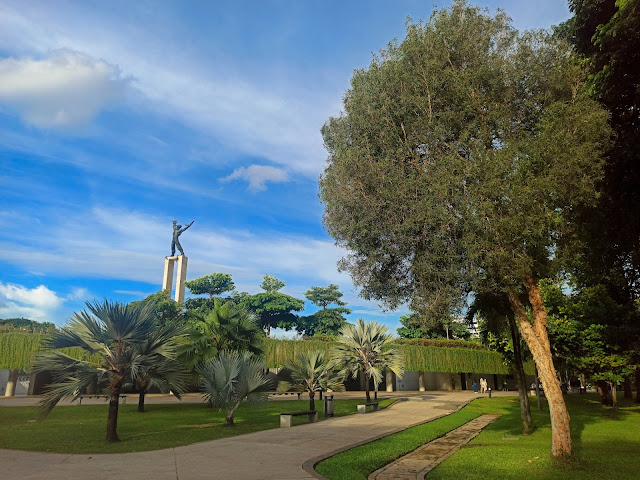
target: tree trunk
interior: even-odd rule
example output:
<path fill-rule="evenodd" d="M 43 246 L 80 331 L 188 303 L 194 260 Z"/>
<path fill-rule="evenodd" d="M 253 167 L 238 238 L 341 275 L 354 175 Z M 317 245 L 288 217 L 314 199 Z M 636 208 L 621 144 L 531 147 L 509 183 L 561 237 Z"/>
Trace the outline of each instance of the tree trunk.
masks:
<path fill-rule="evenodd" d="M 541 400 L 540 383 L 537 368 L 535 370 L 535 388 L 537 403 L 538 410 L 540 411 L 542 410 L 541 405 Z"/>
<path fill-rule="evenodd" d="M 145 392 L 144 390 L 140 390 L 138 405 L 138 412 L 143 413 L 145 412 L 145 406 L 144 402 L 145 396 Z"/>
<path fill-rule="evenodd" d="M 314 401 L 315 394 L 316 393 L 311 390 L 309 392 L 309 410 L 311 411 L 315 411 L 315 399 Z"/>
<path fill-rule="evenodd" d="M 225 423 L 228 425 L 234 425 L 234 410 L 229 408 L 227 408 L 226 418 L 225 419 Z"/>
<path fill-rule="evenodd" d="M 631 376 L 627 376 L 624 380 L 623 384 L 624 390 L 624 398 L 627 399 L 632 399 L 633 397 L 631 383 Z"/>
<path fill-rule="evenodd" d="M 370 393 L 370 388 L 369 384 L 370 382 L 370 378 L 369 374 L 365 373 L 365 385 L 366 399 L 367 403 L 370 403 L 371 402 Z"/>
<path fill-rule="evenodd" d="M 617 385 L 615 382 L 611 382 L 611 391 L 612 405 L 613 409 L 618 407 L 617 398 Z"/>
<path fill-rule="evenodd" d="M 519 329 L 533 356 L 543 383 L 549 407 L 552 431 L 552 456 L 572 455 L 572 445 L 570 433 L 570 419 L 554 366 L 547 333 L 547 313 L 538 286 L 530 276 L 525 276 L 523 280 L 533 312 L 533 323 L 530 322 L 524 307 L 515 291 L 510 291 L 508 295 L 513 310 L 519 323 Z"/>
<path fill-rule="evenodd" d="M 121 379 L 111 383 L 111 391 L 108 414 L 107 427 L 106 441 L 111 443 L 120 441 L 117 432 L 117 424 L 120 392 L 123 380 Z"/>
<path fill-rule="evenodd" d="M 522 353 L 520 343 L 520 337 L 518 334 L 514 318 L 510 317 L 508 321 L 511 333 L 514 351 L 514 358 L 520 403 L 520 412 L 523 425 L 523 435 L 528 435 L 533 426 L 530 409 L 527 386 L 522 357 Z"/>
<path fill-rule="evenodd" d="M 601 403 L 606 406 L 613 406 L 613 401 L 611 397 L 609 386 L 607 382 L 603 380 L 597 380 L 596 383 L 598 392 L 601 397 Z"/>
<path fill-rule="evenodd" d="M 636 403 L 640 403 L 640 368 L 638 368 L 635 373 L 635 377 L 636 395 Z"/>

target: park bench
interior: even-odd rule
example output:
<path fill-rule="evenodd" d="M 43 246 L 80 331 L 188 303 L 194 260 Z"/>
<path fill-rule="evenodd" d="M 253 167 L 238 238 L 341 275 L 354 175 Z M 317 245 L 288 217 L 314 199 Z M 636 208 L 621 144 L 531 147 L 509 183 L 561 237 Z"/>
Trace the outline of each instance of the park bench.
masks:
<path fill-rule="evenodd" d="M 358 413 L 362 413 L 362 414 L 366 413 L 368 405 L 372 407 L 372 411 L 379 411 L 379 402 L 371 402 L 369 403 L 363 404 L 359 404 L 357 405 L 357 409 Z"/>
<path fill-rule="evenodd" d="M 103 398 L 107 397 L 103 394 L 82 394 L 77 397 L 78 399 L 78 406 L 82 405 L 82 400 L 85 398 Z M 123 404 L 126 404 L 126 395 L 120 395 L 118 400 L 121 400 Z"/>
<path fill-rule="evenodd" d="M 292 427 L 292 418 L 295 416 L 300 416 L 307 415 L 307 423 L 316 423 L 318 415 L 317 416 L 317 411 L 301 411 L 299 412 L 281 413 L 280 418 L 280 427 Z"/>

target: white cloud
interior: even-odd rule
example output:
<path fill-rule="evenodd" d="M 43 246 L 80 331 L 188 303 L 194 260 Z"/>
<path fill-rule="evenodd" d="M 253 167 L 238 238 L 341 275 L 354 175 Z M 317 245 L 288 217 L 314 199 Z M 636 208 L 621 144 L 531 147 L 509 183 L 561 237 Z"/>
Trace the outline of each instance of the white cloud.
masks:
<path fill-rule="evenodd" d="M 84 15 L 76 9 L 39 3 L 37 8 L 24 8 L 21 2 L 7 2 L 0 6 L 0 49 L 13 52 L 34 52 L 40 56 L 53 48 L 80 51 L 118 66 L 131 81 L 131 85 L 145 97 L 138 104 L 128 103 L 133 108 L 141 108 L 176 119 L 214 138 L 231 151 L 263 158 L 313 178 L 320 173 L 326 157 L 319 129 L 329 116 L 340 111 L 340 91 L 329 91 L 319 79 L 313 84 L 293 77 L 292 65 L 269 75 L 265 72 L 258 78 L 249 66 L 235 60 L 231 63 L 224 52 L 200 51 L 192 45 L 186 45 L 176 38 L 172 41 L 158 41 L 166 35 L 169 40 L 171 32 L 160 31 L 94 11 Z"/>
<path fill-rule="evenodd" d="M 30 289 L 21 285 L 7 284 L 0 282 L 0 317 L 4 318 L 19 317 L 24 317 L 39 320 L 50 320 L 52 313 L 62 305 L 65 300 L 43 285 Z"/>
<path fill-rule="evenodd" d="M 90 123 L 100 110 L 122 96 L 127 82 L 122 79 L 119 69 L 103 61 L 96 60 L 82 53 L 70 51 L 57 51 L 45 59 L 21 58 L 8 58 L 0 60 L 0 102 L 10 106 L 19 112 L 24 121 L 41 128 L 60 127 L 78 127 Z"/>
<path fill-rule="evenodd" d="M 246 180 L 249 184 L 249 190 L 254 192 L 261 191 L 266 189 L 265 183 L 268 182 L 279 183 L 288 181 L 288 177 L 287 173 L 280 169 L 269 166 L 257 165 L 252 165 L 248 167 L 242 167 L 235 170 L 228 176 L 219 180 L 222 182 L 228 182 L 234 180 L 241 179 Z"/>
<path fill-rule="evenodd" d="M 86 301 L 92 296 L 87 288 L 81 287 L 75 287 L 71 289 L 71 293 L 67 295 L 66 299 L 71 300 L 75 300 Z"/>

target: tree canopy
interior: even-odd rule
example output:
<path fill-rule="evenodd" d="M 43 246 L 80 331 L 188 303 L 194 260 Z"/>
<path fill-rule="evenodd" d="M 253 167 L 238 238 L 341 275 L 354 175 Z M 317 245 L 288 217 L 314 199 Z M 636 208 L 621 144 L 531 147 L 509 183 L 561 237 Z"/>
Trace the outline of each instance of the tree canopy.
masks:
<path fill-rule="evenodd" d="M 391 308 L 408 301 L 414 311 L 441 314 L 461 305 L 466 293 L 501 292 L 507 295 L 542 377 L 550 403 L 553 432 L 552 454 L 571 454 L 569 419 L 553 366 L 546 331 L 546 314 L 536 281 L 551 272 L 558 249 L 571 239 L 571 222 L 576 208 L 596 202 L 596 186 L 603 173 L 602 155 L 609 140 L 608 114 L 581 88 L 584 74 L 568 43 L 544 31 L 517 33 L 502 13 L 492 16 L 458 1 L 451 9 L 437 11 L 427 23 L 408 23 L 406 37 L 401 43 L 392 43 L 374 59 L 368 69 L 356 70 L 344 99 L 344 112 L 326 123 L 321 131 L 330 157 L 320 183 L 320 194 L 325 206 L 325 224 L 331 235 L 350 253 L 339 265 L 350 272 L 365 298 L 381 301 Z M 524 300 L 533 308 L 533 323 L 528 319 Z"/>
<path fill-rule="evenodd" d="M 209 299 L 226 292 L 233 291 L 235 287 L 234 283 L 230 274 L 222 273 L 214 273 L 185 282 L 185 286 L 194 294 L 198 295 L 203 294 L 209 294 Z"/>
<path fill-rule="evenodd" d="M 326 287 L 321 287 L 313 286 L 305 293 L 305 297 L 312 303 L 322 309 L 309 316 L 302 317 L 299 321 L 297 329 L 299 333 L 304 333 L 310 337 L 317 334 L 328 335 L 338 335 L 346 322 L 344 315 L 351 314 L 351 309 L 344 307 L 348 304 L 341 300 L 343 294 L 339 289 L 339 285 L 331 284 Z M 338 307 L 329 308 L 327 307 L 333 303 Z"/>
<path fill-rule="evenodd" d="M 300 318 L 294 312 L 304 310 L 304 301 L 285 294 L 278 291 L 285 286 L 285 282 L 267 274 L 264 277 L 261 287 L 265 292 L 252 295 L 244 293 L 237 295 L 232 299 L 235 303 L 250 310 L 258 315 L 261 327 L 265 329 L 268 337 L 270 334 L 271 327 L 277 327 L 289 330 L 297 326 Z"/>

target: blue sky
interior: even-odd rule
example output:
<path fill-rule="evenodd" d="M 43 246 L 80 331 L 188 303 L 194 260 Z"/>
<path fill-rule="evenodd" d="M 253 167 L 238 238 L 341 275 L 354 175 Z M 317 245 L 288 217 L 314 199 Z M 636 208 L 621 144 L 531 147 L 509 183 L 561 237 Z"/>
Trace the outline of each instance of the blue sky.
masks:
<path fill-rule="evenodd" d="M 338 273 L 336 263 L 343 254 L 323 229 L 317 182 L 326 158 L 319 129 L 325 121 L 341 111 L 341 101 L 354 69 L 367 67 L 372 55 L 394 38 L 402 39 L 406 17 L 428 19 L 432 2 L 406 1 L 114 1 L 0 1 L 0 314 L 0 318 L 23 316 L 62 324 L 88 300 L 106 298 L 129 302 L 161 289 L 164 257 L 170 253 L 171 221 L 196 222 L 180 239 L 189 260 L 188 279 L 214 272 L 231 273 L 238 290 L 256 294 L 265 272 L 286 281 L 284 292 L 300 298 L 310 286 L 340 285 L 353 312 L 350 317 L 382 321 L 395 330 L 403 310 L 384 312 L 374 303 L 361 300 L 347 273 Z M 502 0 L 476 3 L 491 9 L 504 8 L 518 29 L 546 28 L 570 17 L 565 1 Z M 439 9 L 450 2 L 436 2 Z"/>

